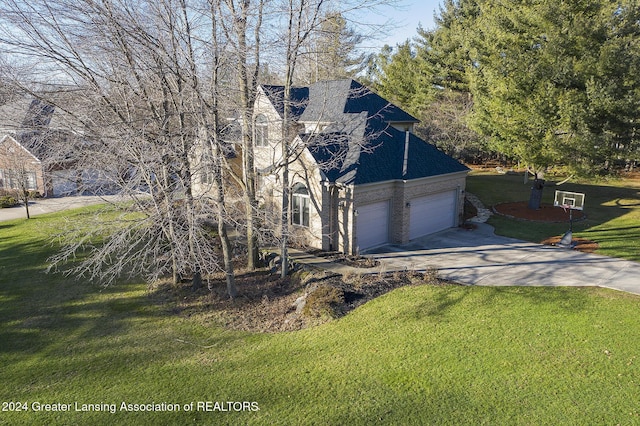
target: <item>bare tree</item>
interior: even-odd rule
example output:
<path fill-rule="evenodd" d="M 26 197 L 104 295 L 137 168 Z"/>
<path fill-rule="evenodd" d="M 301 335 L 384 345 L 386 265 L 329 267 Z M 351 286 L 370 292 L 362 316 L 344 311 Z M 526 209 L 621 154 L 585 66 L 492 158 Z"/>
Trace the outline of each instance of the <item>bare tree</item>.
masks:
<path fill-rule="evenodd" d="M 324 12 L 319 26 L 313 31 L 301 50 L 298 71 L 296 72 L 297 80 L 309 84 L 322 80 L 341 79 L 355 76 L 365 68 L 367 56 L 364 51 L 358 50 L 358 46 L 365 38 L 353 28 L 349 27 L 348 23 L 342 14 L 333 12 Z"/>
<path fill-rule="evenodd" d="M 191 277 L 194 286 L 199 286 L 203 275 L 225 269 L 230 297 L 235 295 L 229 240 L 224 226 L 224 197 L 216 197 L 218 230 L 223 252 L 211 237 L 212 208 L 209 197 L 194 192 L 194 177 L 205 164 L 192 161 L 203 143 L 217 149 L 217 112 L 210 112 L 216 105 L 216 77 L 208 74 L 204 58 L 213 58 L 215 70 L 217 53 L 211 54 L 212 46 L 219 48 L 216 24 L 219 20 L 213 7 L 183 0 L 135 1 L 125 3 L 108 0 L 97 3 L 91 1 L 43 0 L 26 3 L 10 0 L 1 5 L 3 18 L 13 29 L 2 33 L 3 44 L 39 65 L 39 86 L 49 84 L 51 75 L 57 75 L 57 89 L 63 82 L 71 90 L 82 92 L 85 103 L 80 105 L 57 104 L 83 123 L 87 141 L 77 158 L 78 168 L 93 171 L 130 201 L 114 205 L 115 211 L 100 216 L 100 224 L 78 229 L 64 238 L 65 250 L 52 258 L 53 268 L 71 259 L 80 251 L 87 256 L 72 270 L 109 283 L 122 275 L 143 275 L 151 280 L 169 274 L 175 284 L 185 277 Z M 221 166 L 209 171 L 220 174 Z M 218 186 L 222 177 L 216 176 Z"/>
<path fill-rule="evenodd" d="M 281 242 L 282 278 L 288 274 L 288 245 L 290 209 L 289 201 L 290 197 L 289 164 L 299 156 L 304 144 L 292 149 L 291 142 L 297 133 L 295 124 L 292 120 L 292 111 L 291 91 L 295 81 L 296 71 L 299 59 L 311 37 L 333 23 L 337 15 L 341 18 L 346 14 L 353 14 L 358 11 L 371 10 L 383 5 L 392 5 L 394 1 L 363 1 L 359 0 L 335 2 L 328 0 L 283 0 L 280 4 L 282 16 L 286 17 L 288 21 L 283 27 L 281 38 L 285 47 L 283 54 L 284 59 L 284 101 L 282 136 L 282 161 L 280 165 L 282 180 Z M 325 62 L 334 58 L 331 53 L 331 43 L 325 43 L 324 47 L 327 51 L 322 54 Z M 321 56 L 318 51 L 318 61 Z M 342 149 L 349 149 L 346 145 Z"/>
<path fill-rule="evenodd" d="M 257 267 L 258 259 L 257 212 L 258 207 L 256 197 L 256 179 L 254 162 L 253 139 L 252 125 L 253 121 L 253 109 L 260 67 L 261 33 L 262 29 L 264 0 L 210 0 L 212 5 L 221 17 L 220 22 L 221 28 L 235 57 L 235 68 L 237 72 L 238 96 L 238 108 L 240 112 L 242 163 L 242 177 L 237 181 L 242 185 L 244 196 L 247 244 L 247 266 L 251 271 Z"/>
<path fill-rule="evenodd" d="M 235 296 L 231 250 L 226 224 L 230 223 L 224 189 L 231 169 L 224 156 L 222 98 L 237 98 L 241 124 L 242 176 L 238 179 L 244 195 L 249 268 L 255 268 L 258 254 L 256 184 L 253 148 L 252 111 L 261 69 L 261 51 L 268 49 L 274 68 L 283 67 L 285 114 L 283 130 L 283 173 L 282 248 L 286 260 L 289 213 L 288 165 L 301 151 L 289 145 L 297 131 L 290 115 L 290 95 L 301 47 L 333 8 L 341 14 L 392 2 L 388 0 L 336 2 L 325 0 L 293 0 L 271 1 L 261 0 L 160 0 L 104 1 L 38 0 L 27 3 L 16 0 L 5 0 L 0 6 L 0 46 L 32 66 L 31 80 L 24 87 L 64 87 L 83 96 L 72 106 L 63 101 L 55 104 L 82 123 L 83 142 L 76 158 L 78 169 L 98 177 L 93 182 L 115 189 L 130 201 L 115 205 L 111 212 L 100 217 L 104 225 L 81 229 L 65 238 L 66 249 L 52 259 L 54 268 L 82 253 L 85 260 L 73 270 L 111 283 L 118 275 L 146 275 L 150 280 L 169 274 L 175 284 L 187 276 L 197 288 L 204 276 L 221 269 L 226 273 L 229 296 Z M 203 173 L 211 175 L 211 191 L 197 191 L 194 184 Z M 210 237 L 211 222 L 218 222 L 219 247 Z M 263 21 L 268 20 L 271 31 L 263 32 Z M 235 84 L 230 82 L 229 75 L 235 75 Z"/>

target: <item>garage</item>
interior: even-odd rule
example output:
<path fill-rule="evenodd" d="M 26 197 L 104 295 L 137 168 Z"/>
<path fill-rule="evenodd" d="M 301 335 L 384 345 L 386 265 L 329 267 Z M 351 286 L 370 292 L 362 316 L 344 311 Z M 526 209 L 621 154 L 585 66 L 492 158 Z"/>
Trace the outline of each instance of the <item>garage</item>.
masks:
<path fill-rule="evenodd" d="M 78 189 L 77 178 L 77 172 L 73 170 L 59 170 L 51 172 L 51 176 L 53 188 L 53 195 L 57 197 L 60 196 L 67 196 L 72 195 L 77 193 Z"/>
<path fill-rule="evenodd" d="M 409 239 L 414 239 L 422 236 L 431 234 L 455 226 L 457 210 L 456 208 L 457 190 L 452 190 L 413 199 L 410 202 L 410 210 Z"/>
<path fill-rule="evenodd" d="M 357 246 L 362 250 L 389 242 L 389 200 L 384 201 L 360 206 L 357 209 L 357 230 L 356 234 L 357 238 Z"/>

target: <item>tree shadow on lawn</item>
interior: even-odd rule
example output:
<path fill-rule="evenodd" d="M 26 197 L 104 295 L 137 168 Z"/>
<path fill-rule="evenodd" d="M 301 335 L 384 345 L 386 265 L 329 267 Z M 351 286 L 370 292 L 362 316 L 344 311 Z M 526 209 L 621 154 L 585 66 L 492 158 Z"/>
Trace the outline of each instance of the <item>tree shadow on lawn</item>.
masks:
<path fill-rule="evenodd" d="M 0 231 L 6 230 L 14 227 L 16 225 L 13 223 L 0 222 Z"/>
<path fill-rule="evenodd" d="M 559 312 L 570 313 L 575 313 L 587 311 L 593 303 L 591 294 L 602 290 L 595 288 L 576 288 L 508 287 L 479 287 L 452 285 L 448 287 L 443 287 L 437 293 L 433 299 L 424 300 L 416 305 L 412 305 L 398 314 L 397 318 L 416 320 L 421 320 L 429 318 L 438 322 L 459 321 L 457 316 L 450 317 L 450 312 L 460 305 L 467 303 L 483 311 L 490 310 L 500 316 L 500 310 L 509 309 L 514 306 L 521 307 L 524 303 L 539 309 L 555 309 Z"/>
<path fill-rule="evenodd" d="M 173 313 L 158 306 L 159 302 L 151 298 L 146 284 L 136 283 L 119 283 L 107 288 L 84 280 L 58 274 L 45 274 L 45 260 L 51 253 L 51 246 L 46 246 L 40 241 L 30 241 L 22 244 L 0 245 L 0 354 L 23 355 L 54 351 L 72 351 L 74 347 L 83 346 L 88 342 L 99 347 L 108 348 L 107 342 L 126 336 L 140 324 L 153 323 L 174 317 Z"/>

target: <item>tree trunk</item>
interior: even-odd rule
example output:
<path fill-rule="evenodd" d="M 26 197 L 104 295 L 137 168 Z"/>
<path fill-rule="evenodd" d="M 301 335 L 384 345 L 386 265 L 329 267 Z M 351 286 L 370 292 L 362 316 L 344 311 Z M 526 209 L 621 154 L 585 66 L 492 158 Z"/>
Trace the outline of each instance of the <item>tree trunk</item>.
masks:
<path fill-rule="evenodd" d="M 536 178 L 533 183 L 531 190 L 528 206 L 529 209 L 537 210 L 541 208 L 542 199 L 543 191 L 545 180 Z"/>
<path fill-rule="evenodd" d="M 27 219 L 30 219 L 29 203 L 29 197 L 26 195 L 25 194 L 24 200 L 26 212 L 26 215 Z"/>
<path fill-rule="evenodd" d="M 218 137 L 217 116 L 215 122 L 214 138 L 216 141 L 213 148 L 214 176 L 216 187 L 216 192 L 215 203 L 217 212 L 218 232 L 222 248 L 227 292 L 230 298 L 237 298 L 238 292 L 235 283 L 234 269 L 232 257 L 231 243 L 227 231 L 224 214 L 224 187 L 223 172 L 221 164 L 224 160 L 219 149 Z"/>
<path fill-rule="evenodd" d="M 281 237 L 281 278 L 285 278 L 288 274 L 288 267 L 289 259 L 288 254 L 289 212 L 289 174 L 288 159 L 285 155 L 285 161 L 282 176 L 282 188 L 283 196 L 282 194 L 281 229 L 282 234 Z M 288 150 L 288 141 L 285 135 L 285 140 L 283 140 L 283 150 Z"/>
<path fill-rule="evenodd" d="M 230 298 L 236 298 L 238 293 L 235 283 L 230 240 L 227 233 L 226 225 L 223 219 L 221 211 L 218 215 L 218 231 L 222 247 L 224 261 L 227 292 Z"/>

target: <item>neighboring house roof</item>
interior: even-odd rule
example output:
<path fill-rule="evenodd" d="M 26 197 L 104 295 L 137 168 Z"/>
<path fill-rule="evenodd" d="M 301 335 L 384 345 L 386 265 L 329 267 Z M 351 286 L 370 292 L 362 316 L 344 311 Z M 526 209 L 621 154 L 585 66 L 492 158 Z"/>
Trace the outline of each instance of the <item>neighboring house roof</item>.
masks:
<path fill-rule="evenodd" d="M 417 119 L 355 81 L 348 79 L 318 82 L 307 88 L 297 88 L 293 90 L 292 111 L 296 121 L 303 123 L 324 123 L 321 131 L 299 135 L 318 164 L 327 180 L 347 184 L 362 184 L 395 180 L 408 180 L 466 171 L 470 169 L 413 134 L 404 132 L 392 127 L 389 123 L 417 123 Z M 284 90 L 279 86 L 263 86 L 266 95 L 282 117 Z M 405 165 L 405 142 L 408 142 L 407 156 Z"/>
<path fill-rule="evenodd" d="M 68 129 L 73 120 L 69 115 L 63 112 L 59 112 L 55 106 L 51 104 L 36 98 L 23 96 L 12 100 L 0 106 L 0 130 L 7 134 L 11 134 L 21 146 L 41 161 L 46 160 L 53 163 L 59 163 L 69 161 L 73 151 L 74 137 Z"/>

